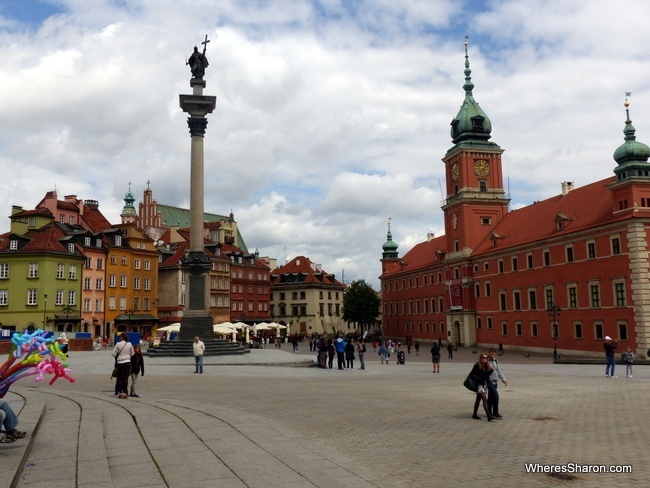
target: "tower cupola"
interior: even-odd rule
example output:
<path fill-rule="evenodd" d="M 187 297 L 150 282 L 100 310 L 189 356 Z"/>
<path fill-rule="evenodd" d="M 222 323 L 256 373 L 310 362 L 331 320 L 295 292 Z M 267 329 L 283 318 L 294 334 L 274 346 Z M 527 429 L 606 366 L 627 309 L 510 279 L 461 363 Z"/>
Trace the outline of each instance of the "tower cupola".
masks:
<path fill-rule="evenodd" d="M 485 142 L 490 139 L 492 126 L 490 120 L 473 97 L 473 91 L 474 85 L 471 79 L 471 72 L 468 54 L 468 41 L 466 35 L 465 40 L 465 82 L 463 86 L 465 93 L 465 99 L 458 113 L 451 123 L 451 135 L 453 144 L 459 144 L 470 141 L 475 142 Z"/>
<path fill-rule="evenodd" d="M 630 94 L 628 91 L 624 104 L 627 116 L 623 133 L 625 142 L 614 151 L 613 158 L 618 164 L 614 171 L 617 177 L 617 180 L 621 180 L 634 177 L 650 177 L 650 165 L 647 160 L 650 156 L 650 147 L 643 143 L 636 141 L 635 130 L 629 115 L 629 102 L 627 98 Z"/>
<path fill-rule="evenodd" d="M 387 241 L 382 247 L 383 249 L 383 255 L 382 253 L 384 259 L 398 258 L 398 251 L 397 253 L 398 246 L 392 239 L 392 234 L 390 228 L 391 223 L 389 218 L 388 224 Z"/>

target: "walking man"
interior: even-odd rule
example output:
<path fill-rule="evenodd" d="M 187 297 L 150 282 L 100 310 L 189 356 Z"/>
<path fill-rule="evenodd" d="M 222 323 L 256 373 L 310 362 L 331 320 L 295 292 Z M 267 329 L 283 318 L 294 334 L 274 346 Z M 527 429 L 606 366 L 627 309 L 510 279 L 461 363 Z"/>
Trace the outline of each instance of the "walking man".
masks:
<path fill-rule="evenodd" d="M 195 374 L 200 373 L 198 374 L 203 374 L 203 356 L 205 351 L 205 347 L 204 343 L 200 340 L 198 336 L 194 336 L 193 351 L 195 362 Z"/>
<path fill-rule="evenodd" d="M 604 348 L 606 356 L 606 377 L 616 378 L 615 373 L 615 353 L 614 351 L 617 347 L 617 342 L 613 340 L 610 336 L 605 336 Z"/>
<path fill-rule="evenodd" d="M 506 387 L 507 385 L 507 381 L 501 370 L 498 362 L 496 358 L 496 349 L 490 348 L 488 355 L 488 361 L 492 369 L 488 383 L 488 412 L 494 417 L 498 419 L 502 419 L 502 415 L 499 412 L 499 404 L 498 381 L 502 381 Z"/>

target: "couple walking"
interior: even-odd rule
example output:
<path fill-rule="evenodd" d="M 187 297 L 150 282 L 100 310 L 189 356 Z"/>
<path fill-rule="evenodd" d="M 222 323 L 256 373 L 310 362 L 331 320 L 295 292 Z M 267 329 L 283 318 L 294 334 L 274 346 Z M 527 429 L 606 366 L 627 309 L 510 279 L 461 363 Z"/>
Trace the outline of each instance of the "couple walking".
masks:
<path fill-rule="evenodd" d="M 500 369 L 496 356 L 496 351 L 493 347 L 487 354 L 481 354 L 478 361 L 474 366 L 469 376 L 474 382 L 477 387 L 476 392 L 476 396 L 472 418 L 477 419 L 482 419 L 478 414 L 478 409 L 481 404 L 487 416 L 487 420 L 501 419 L 502 415 L 499 412 L 499 403 L 498 382 L 502 381 L 506 387 L 508 382 Z"/>

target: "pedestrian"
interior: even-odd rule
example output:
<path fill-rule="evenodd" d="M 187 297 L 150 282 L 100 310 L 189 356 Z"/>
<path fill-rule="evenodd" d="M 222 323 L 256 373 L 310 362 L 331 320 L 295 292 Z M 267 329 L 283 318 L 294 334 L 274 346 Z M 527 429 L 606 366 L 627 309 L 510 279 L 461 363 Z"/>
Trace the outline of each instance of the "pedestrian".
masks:
<path fill-rule="evenodd" d="M 626 365 L 626 378 L 631 378 L 633 377 L 633 373 L 632 368 L 634 361 L 634 354 L 632 351 L 631 347 L 627 347 L 627 351 L 623 352 L 623 360 Z"/>
<path fill-rule="evenodd" d="M 439 344 L 435 341 L 432 345 L 432 346 L 430 351 L 432 356 L 433 371 L 431 372 L 435 373 L 439 373 L 439 366 L 441 357 Z"/>
<path fill-rule="evenodd" d="M 352 340 L 351 338 L 347 340 L 345 347 L 345 349 L 346 367 L 351 370 L 354 369 L 353 367 L 355 356 L 355 348 L 353 344 L 352 345 Z"/>
<path fill-rule="evenodd" d="M 198 336 L 194 336 L 193 351 L 195 362 L 195 374 L 203 374 L 203 358 L 205 351 L 205 345 Z"/>
<path fill-rule="evenodd" d="M 120 335 L 121 341 L 114 346 L 112 354 L 116 361 L 115 365 L 117 369 L 116 389 L 119 398 L 124 399 L 128 398 L 128 381 L 131 370 L 131 358 L 134 354 L 134 350 L 132 344 L 128 341 L 128 336 L 124 331 Z"/>
<path fill-rule="evenodd" d="M 360 364 L 360 368 L 361 370 L 365 370 L 365 361 L 364 357 L 365 357 L 366 348 L 365 341 L 357 340 L 357 350 L 359 358 Z"/>
<path fill-rule="evenodd" d="M 3 442 L 10 443 L 22 438 L 26 437 L 26 432 L 23 432 L 16 429 L 19 423 L 18 419 L 10 405 L 5 400 L 0 400 L 0 424 L 4 429 L 4 433 L 0 435 L 0 441 Z"/>
<path fill-rule="evenodd" d="M 408 342 L 407 345 L 407 352 L 410 356 L 411 351 L 411 347 L 412 347 L 410 342 Z"/>
<path fill-rule="evenodd" d="M 416 340 L 415 344 L 414 344 L 416 355 L 417 357 L 419 354 L 420 346 L 420 342 Z"/>
<path fill-rule="evenodd" d="M 606 378 L 616 378 L 615 373 L 615 355 L 614 351 L 617 347 L 617 342 L 613 340 L 609 335 L 605 337 L 604 347 L 606 358 Z"/>
<path fill-rule="evenodd" d="M 292 340 L 293 350 L 294 353 L 298 353 L 299 352 L 298 347 L 298 340 L 297 336 L 294 336 Z"/>
<path fill-rule="evenodd" d="M 499 420 L 503 417 L 500 413 L 499 404 L 498 381 L 502 381 L 505 387 L 508 384 L 505 376 L 500 369 L 499 363 L 496 358 L 497 352 L 494 348 L 490 348 L 488 354 L 488 361 L 492 370 L 488 384 L 488 409 L 491 415 Z"/>
<path fill-rule="evenodd" d="M 313 352 L 313 348 L 314 342 L 310 337 L 309 344 L 309 348 L 310 352 Z"/>
<path fill-rule="evenodd" d="M 137 394 L 135 390 L 135 386 L 137 381 L 138 375 L 144 376 L 144 362 L 143 357 L 140 346 L 136 345 L 133 349 L 134 349 L 134 354 L 131 358 L 131 376 L 130 397 L 141 397 L 141 395 Z"/>
<path fill-rule="evenodd" d="M 447 348 L 448 352 L 448 359 L 453 359 L 453 343 L 450 341 L 448 344 Z"/>
<path fill-rule="evenodd" d="M 338 370 L 344 370 L 345 353 L 346 342 L 339 336 L 334 342 L 334 346 L 337 354 Z"/>
<path fill-rule="evenodd" d="M 472 419 L 482 419 L 477 415 L 479 404 L 483 403 L 483 408 L 487 415 L 487 420 L 491 421 L 494 419 L 490 413 L 488 405 L 488 383 L 492 370 L 488 360 L 488 356 L 483 354 L 479 356 L 478 362 L 474 365 L 470 373 L 470 376 L 474 381 L 477 386 L 475 403 L 474 405 Z"/>
<path fill-rule="evenodd" d="M 442 349 L 442 338 L 443 337 L 439 336 L 438 343 L 439 348 Z"/>
<path fill-rule="evenodd" d="M 336 351 L 335 350 L 333 342 L 331 339 L 328 339 L 326 348 L 328 357 L 328 369 L 333 369 L 333 362 Z"/>
<path fill-rule="evenodd" d="M 63 331 L 59 338 L 61 352 L 64 354 L 67 354 L 69 350 L 69 339 L 65 331 Z"/>
<path fill-rule="evenodd" d="M 319 361 L 319 366 L 324 369 L 328 368 L 327 367 L 327 339 L 325 334 L 322 334 L 317 342 L 317 346 Z"/>
<path fill-rule="evenodd" d="M 378 341 L 374 340 L 372 341 L 373 351 L 375 351 L 376 353 L 378 343 L 376 342 Z"/>
<path fill-rule="evenodd" d="M 384 364 L 385 361 L 387 365 L 388 364 L 388 360 L 390 356 L 390 355 L 386 346 L 381 342 L 379 344 L 379 349 L 378 353 L 381 358 L 381 364 Z"/>

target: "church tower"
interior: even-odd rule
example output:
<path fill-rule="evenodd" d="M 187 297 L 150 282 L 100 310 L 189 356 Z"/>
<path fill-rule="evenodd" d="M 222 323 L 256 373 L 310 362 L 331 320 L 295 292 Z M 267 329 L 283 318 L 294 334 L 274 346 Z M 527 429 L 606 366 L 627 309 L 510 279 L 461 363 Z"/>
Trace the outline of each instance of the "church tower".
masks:
<path fill-rule="evenodd" d="M 445 165 L 447 198 L 442 208 L 445 215 L 445 231 L 449 253 L 459 252 L 465 249 L 472 250 L 507 213 L 509 201 L 506 197 L 503 182 L 501 155 L 504 151 L 496 144 L 489 141 L 492 129 L 490 120 L 474 99 L 468 52 L 467 37 L 465 43 L 465 82 L 463 86 L 465 93 L 465 99 L 457 115 L 451 122 L 451 134 L 453 145 L 447 152 L 443 160 Z"/>

